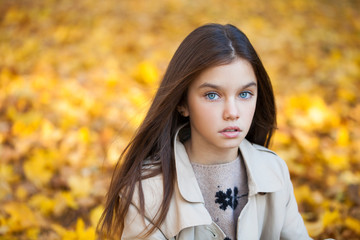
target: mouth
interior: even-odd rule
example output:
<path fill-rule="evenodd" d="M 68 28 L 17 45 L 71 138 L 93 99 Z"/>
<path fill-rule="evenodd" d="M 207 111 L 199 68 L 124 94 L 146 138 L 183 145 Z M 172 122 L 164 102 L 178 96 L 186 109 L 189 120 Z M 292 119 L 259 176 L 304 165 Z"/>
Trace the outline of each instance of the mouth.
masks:
<path fill-rule="evenodd" d="M 224 129 L 220 131 L 220 133 L 224 133 L 228 132 L 232 133 L 230 132 L 241 132 L 241 129 L 238 127 L 226 127 L 228 128 L 224 128 Z"/>
<path fill-rule="evenodd" d="M 241 132 L 243 131 L 240 128 L 236 127 L 228 127 L 218 132 L 220 133 L 220 134 L 227 139 L 234 139 L 239 137 Z"/>

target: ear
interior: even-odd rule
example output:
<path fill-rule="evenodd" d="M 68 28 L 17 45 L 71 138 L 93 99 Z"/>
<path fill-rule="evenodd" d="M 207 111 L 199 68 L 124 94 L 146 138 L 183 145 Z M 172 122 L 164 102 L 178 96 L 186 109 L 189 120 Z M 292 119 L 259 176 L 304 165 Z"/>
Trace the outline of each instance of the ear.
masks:
<path fill-rule="evenodd" d="M 187 106 L 185 105 L 180 105 L 182 106 L 178 106 L 177 109 L 180 114 L 184 117 L 189 117 L 189 111 Z"/>

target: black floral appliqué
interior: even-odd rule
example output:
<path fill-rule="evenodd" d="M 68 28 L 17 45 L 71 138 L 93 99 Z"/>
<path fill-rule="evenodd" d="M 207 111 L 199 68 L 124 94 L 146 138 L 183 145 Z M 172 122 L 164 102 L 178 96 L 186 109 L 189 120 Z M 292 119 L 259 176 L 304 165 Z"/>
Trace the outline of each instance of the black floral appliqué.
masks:
<path fill-rule="evenodd" d="M 215 197 L 216 197 L 215 202 L 216 203 L 220 204 L 219 208 L 225 211 L 226 210 L 228 206 L 235 210 L 238 205 L 238 199 L 239 199 L 248 195 L 247 193 L 242 195 L 238 196 L 239 192 L 237 187 L 234 187 L 234 190 L 233 190 L 229 188 L 226 191 L 226 193 L 220 190 L 221 191 L 216 192 Z"/>
<path fill-rule="evenodd" d="M 233 202 L 232 191 L 229 187 L 229 189 L 227 189 L 226 193 L 220 190 L 221 191 L 216 192 L 215 196 L 216 198 L 215 203 L 219 203 L 220 204 L 219 208 L 225 211 L 229 205 L 231 207 L 233 206 Z"/>
<path fill-rule="evenodd" d="M 236 187 L 234 187 L 234 197 L 235 195 L 234 200 L 233 209 L 237 209 L 236 208 L 238 204 L 238 198 L 240 198 L 236 195 L 238 195 L 238 188 Z"/>

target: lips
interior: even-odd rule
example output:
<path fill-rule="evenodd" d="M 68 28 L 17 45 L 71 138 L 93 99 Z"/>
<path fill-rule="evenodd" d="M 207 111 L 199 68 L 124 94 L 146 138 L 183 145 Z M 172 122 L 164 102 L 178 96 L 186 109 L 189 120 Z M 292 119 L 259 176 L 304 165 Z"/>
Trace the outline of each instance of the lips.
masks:
<path fill-rule="evenodd" d="M 235 127 L 229 127 L 225 128 L 219 132 L 237 132 L 235 131 L 240 132 L 241 131 L 239 127 L 233 126 Z"/>
<path fill-rule="evenodd" d="M 219 132 L 221 134 L 227 138 L 234 138 L 238 137 L 241 132 L 241 129 L 240 128 L 235 126 L 233 126 L 225 128 Z"/>

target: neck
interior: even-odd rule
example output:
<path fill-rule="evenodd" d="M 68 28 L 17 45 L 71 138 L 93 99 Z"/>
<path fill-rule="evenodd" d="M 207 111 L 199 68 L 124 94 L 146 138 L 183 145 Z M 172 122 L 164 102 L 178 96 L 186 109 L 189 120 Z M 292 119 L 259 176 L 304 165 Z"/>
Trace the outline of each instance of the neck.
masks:
<path fill-rule="evenodd" d="M 232 161 L 236 159 L 238 155 L 238 147 L 234 148 L 222 149 L 211 149 L 207 148 L 205 152 L 200 146 L 196 146 L 192 140 L 190 139 L 184 143 L 185 148 L 191 162 L 196 163 L 208 165 L 217 164 L 227 163 Z"/>

